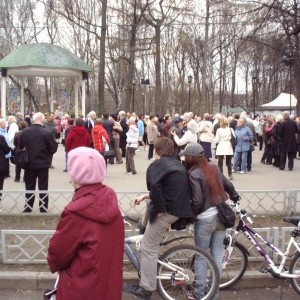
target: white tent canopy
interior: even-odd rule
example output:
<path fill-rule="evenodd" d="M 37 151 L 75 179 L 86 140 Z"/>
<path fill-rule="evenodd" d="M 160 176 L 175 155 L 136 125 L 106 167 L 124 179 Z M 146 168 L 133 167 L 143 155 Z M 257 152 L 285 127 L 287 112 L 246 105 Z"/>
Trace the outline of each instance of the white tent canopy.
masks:
<path fill-rule="evenodd" d="M 261 105 L 262 110 L 278 110 L 282 111 L 285 110 L 289 110 L 290 108 L 295 109 L 297 105 L 297 100 L 293 94 L 283 93 L 281 93 L 276 99 L 266 104 Z"/>

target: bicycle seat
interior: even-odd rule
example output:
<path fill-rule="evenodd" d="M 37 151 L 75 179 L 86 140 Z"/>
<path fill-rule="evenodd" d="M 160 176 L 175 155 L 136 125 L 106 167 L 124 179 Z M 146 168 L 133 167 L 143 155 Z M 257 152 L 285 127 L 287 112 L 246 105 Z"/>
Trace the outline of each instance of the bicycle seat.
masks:
<path fill-rule="evenodd" d="M 287 222 L 291 223 L 296 226 L 298 226 L 298 225 L 300 221 L 300 216 L 292 216 L 288 217 L 285 217 L 283 220 Z"/>

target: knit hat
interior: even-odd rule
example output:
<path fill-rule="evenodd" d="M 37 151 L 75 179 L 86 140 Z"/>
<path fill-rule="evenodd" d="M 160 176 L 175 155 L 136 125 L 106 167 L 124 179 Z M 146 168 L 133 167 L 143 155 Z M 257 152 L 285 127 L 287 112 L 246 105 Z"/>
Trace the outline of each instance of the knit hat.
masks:
<path fill-rule="evenodd" d="M 102 182 L 106 176 L 106 166 L 105 161 L 101 154 L 96 150 L 91 148 L 85 147 L 78 147 L 68 153 L 68 172 L 73 182 L 77 183 L 82 186 L 89 185 Z"/>

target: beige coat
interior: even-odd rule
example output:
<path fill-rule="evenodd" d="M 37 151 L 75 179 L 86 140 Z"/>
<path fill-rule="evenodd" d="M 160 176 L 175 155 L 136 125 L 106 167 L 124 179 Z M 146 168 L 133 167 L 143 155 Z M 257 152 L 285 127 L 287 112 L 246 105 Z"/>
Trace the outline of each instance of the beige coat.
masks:
<path fill-rule="evenodd" d="M 158 136 L 158 129 L 157 127 L 154 123 L 150 122 L 147 125 L 147 133 L 148 143 L 150 144 L 154 144 Z"/>

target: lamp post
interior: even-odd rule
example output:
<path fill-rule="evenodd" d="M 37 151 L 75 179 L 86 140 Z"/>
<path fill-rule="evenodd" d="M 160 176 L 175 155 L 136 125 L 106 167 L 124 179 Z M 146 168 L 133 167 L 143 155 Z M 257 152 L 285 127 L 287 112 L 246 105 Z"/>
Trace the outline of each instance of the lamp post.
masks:
<path fill-rule="evenodd" d="M 255 116 L 256 102 L 256 98 L 257 84 L 257 80 L 259 71 L 256 69 L 252 71 L 252 81 L 253 97 L 253 116 Z"/>
<path fill-rule="evenodd" d="M 143 112 L 144 116 L 146 113 L 146 85 L 150 85 L 150 81 L 151 80 L 142 78 L 141 80 L 141 84 L 145 86 L 144 93 L 144 99 Z"/>
<path fill-rule="evenodd" d="M 289 77 L 290 93 L 290 115 L 292 114 L 292 110 L 291 105 L 292 107 L 291 98 L 292 91 L 291 78 L 291 68 L 294 62 L 294 61 L 292 57 L 292 53 L 289 53 L 288 57 L 287 55 L 284 55 L 283 58 L 283 62 L 285 66 L 289 66 Z"/>
<path fill-rule="evenodd" d="M 190 86 L 193 80 L 193 76 L 191 75 L 188 76 L 189 89 L 189 93 L 188 106 L 188 111 L 190 111 L 191 110 L 190 105 Z"/>
<path fill-rule="evenodd" d="M 132 112 L 134 112 L 134 102 L 135 98 L 134 100 L 135 94 L 135 90 L 136 80 L 134 77 L 132 80 L 133 91 L 132 96 Z"/>

